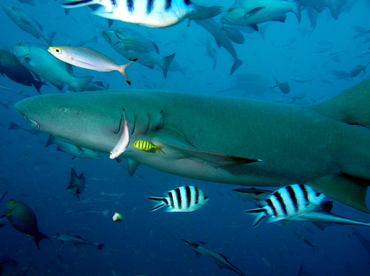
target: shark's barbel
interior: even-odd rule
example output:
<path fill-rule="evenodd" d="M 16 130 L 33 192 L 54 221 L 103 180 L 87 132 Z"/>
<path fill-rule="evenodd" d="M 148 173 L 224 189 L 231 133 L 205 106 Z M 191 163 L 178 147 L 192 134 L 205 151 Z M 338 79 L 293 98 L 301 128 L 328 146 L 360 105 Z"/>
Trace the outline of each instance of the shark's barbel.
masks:
<path fill-rule="evenodd" d="M 16 109 L 31 120 L 34 127 L 68 143 L 100 152 L 109 153 L 120 139 L 119 131 L 123 108 L 130 131 L 130 141 L 145 140 L 157 145 L 162 145 L 166 150 L 166 155 L 136 150 L 130 143 L 120 157 L 128 159 L 130 175 L 134 173 L 140 163 L 162 171 L 187 177 L 214 182 L 252 186 L 284 186 L 294 183 L 308 184 L 326 195 L 365 212 L 370 212 L 366 206 L 366 196 L 367 188 L 370 184 L 370 131 L 370 80 L 368 80 L 323 103 L 309 106 L 295 106 L 237 98 L 147 90 L 115 90 L 75 93 L 41 95 L 22 100 L 15 105 Z"/>

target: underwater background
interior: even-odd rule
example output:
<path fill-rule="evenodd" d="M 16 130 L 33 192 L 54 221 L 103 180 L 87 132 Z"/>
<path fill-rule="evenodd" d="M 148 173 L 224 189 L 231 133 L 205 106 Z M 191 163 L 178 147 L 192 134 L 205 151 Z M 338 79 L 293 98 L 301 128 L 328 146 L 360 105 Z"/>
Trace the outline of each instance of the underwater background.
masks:
<path fill-rule="evenodd" d="M 35 246 L 33 238 L 17 231 L 10 224 L 0 228 L 0 255 L 15 260 L 17 264 L 3 264 L 3 275 L 146 275 L 150 276 L 221 275 L 237 275 L 228 269 L 220 270 L 213 260 L 205 256 L 197 257 L 181 238 L 207 242 L 206 246 L 226 256 L 229 261 L 247 275 L 370 275 L 370 236 L 368 228 L 359 226 L 335 226 L 322 231 L 309 222 L 262 223 L 256 228 L 252 228 L 254 217 L 243 212 L 255 206 L 251 203 L 244 201 L 232 190 L 239 186 L 212 183 L 175 176 L 140 165 L 133 177 L 129 176 L 125 162 L 118 163 L 102 153 L 99 160 L 80 159 L 56 150 L 56 145 L 45 147 L 49 135 L 42 133 L 30 133 L 31 127 L 13 107 L 16 102 L 39 94 L 34 88 L 20 85 L 0 75 L 0 130 L 0 194 L 8 191 L 0 206 L 1 214 L 6 214 L 5 203 L 12 199 L 26 203 L 36 213 L 39 229 L 51 239 L 40 241 L 40 250 Z M 326 100 L 369 77 L 364 72 L 353 78 L 339 78 L 337 71 L 350 72 L 356 65 L 366 65 L 370 60 L 370 34 L 353 38 L 357 33 L 355 25 L 370 30 L 370 2 L 366 0 L 349 1 L 335 21 L 327 9 L 318 15 L 317 25 L 312 27 L 306 13 L 302 11 L 301 24 L 291 12 L 285 22 L 265 22 L 258 32 L 243 33 L 245 43 L 233 45 L 243 64 L 230 76 L 230 71 L 233 61 L 229 53 L 212 42 L 217 52 L 217 66 L 213 70 L 213 60 L 207 54 L 205 43 L 211 34 L 193 21 L 188 27 L 186 21 L 172 27 L 156 29 L 118 21 L 114 22 L 112 28 L 128 27 L 140 32 L 159 46 L 161 55 L 166 56 L 176 53 L 175 60 L 180 68 L 169 70 L 166 80 L 158 67 L 151 69 L 137 63 L 127 69 L 133 86 L 129 87 L 118 72 L 102 73 L 74 67 L 73 73 L 77 76 L 90 76 L 114 89 L 153 89 L 240 97 L 293 104 L 311 104 Z M 57 32 L 52 45 L 85 45 L 105 54 L 120 64 L 128 63 L 126 59 L 113 50 L 100 34 L 108 28 L 107 19 L 89 14 L 89 8 L 72 9 L 67 16 L 58 1 L 41 0 L 29 1 L 1 0 L 2 6 L 14 6 L 27 11 L 41 24 L 46 32 Z M 167 191 L 183 185 L 198 186 L 211 199 L 199 211 L 188 213 L 149 212 L 153 205 L 147 196 L 162 196 Z M 43 42 L 22 30 L 0 9 L 1 34 L 0 49 L 8 51 L 13 44 L 24 42 Z M 80 197 L 81 203 L 67 191 L 71 167 L 86 177 L 86 189 Z M 105 244 L 102 250 L 90 245 L 63 244 L 53 236 L 57 233 L 80 235 L 86 240 Z M 370 222 L 370 216 L 335 201 L 334 213 L 357 220 Z M 67 211 L 87 209 L 97 211 L 109 210 L 107 217 L 103 214 L 72 216 Z M 196 2 L 205 5 L 221 5 L 228 9 L 235 1 L 203 1 Z M 285 94 L 275 87 L 275 78 L 280 82 L 289 82 L 290 92 Z M 41 87 L 41 93 L 75 93 L 65 90 L 61 91 L 50 85 Z M 112 217 L 116 211 L 123 215 L 123 222 L 113 222 Z M 354 228 L 369 239 L 368 243 L 354 236 Z M 313 80 L 303 82 L 293 81 L 295 75 Z M 14 122 L 23 129 L 8 129 L 10 122 Z"/>

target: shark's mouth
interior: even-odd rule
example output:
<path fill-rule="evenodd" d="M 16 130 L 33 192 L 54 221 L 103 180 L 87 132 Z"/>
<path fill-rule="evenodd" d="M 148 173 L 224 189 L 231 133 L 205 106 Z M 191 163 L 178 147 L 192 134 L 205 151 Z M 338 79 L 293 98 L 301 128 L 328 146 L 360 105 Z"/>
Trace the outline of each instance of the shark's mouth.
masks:
<path fill-rule="evenodd" d="M 31 122 L 31 124 L 32 128 L 36 129 L 40 129 L 40 124 L 37 122 L 29 118 L 28 118 L 25 116 L 25 120 L 27 120 L 27 119 Z"/>

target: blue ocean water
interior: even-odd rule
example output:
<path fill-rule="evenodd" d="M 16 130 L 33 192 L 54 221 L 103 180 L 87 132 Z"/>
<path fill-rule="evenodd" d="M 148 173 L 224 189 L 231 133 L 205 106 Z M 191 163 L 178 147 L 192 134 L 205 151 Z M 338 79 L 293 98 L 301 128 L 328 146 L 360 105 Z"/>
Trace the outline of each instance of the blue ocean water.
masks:
<path fill-rule="evenodd" d="M 34 88 L 20 85 L 0 75 L 0 85 L 20 92 L 1 89 L 0 102 L 10 101 L 9 108 L 0 105 L 1 118 L 0 193 L 9 192 L 0 205 L 2 214 L 6 214 L 5 203 L 12 199 L 26 203 L 36 214 L 40 231 L 49 236 L 51 240 L 41 240 L 39 251 L 30 237 L 17 231 L 9 225 L 0 228 L 0 255 L 17 261 L 17 266 L 4 265 L 3 275 L 146 275 L 150 276 L 171 275 L 237 275 L 228 269 L 220 270 L 212 259 L 204 256 L 198 258 L 180 238 L 207 242 L 207 247 L 226 256 L 230 262 L 247 275 L 370 275 L 369 253 L 353 233 L 353 226 L 335 226 L 322 231 L 310 223 L 262 223 L 256 228 L 251 228 L 255 217 L 245 214 L 244 210 L 254 208 L 253 204 L 242 200 L 231 190 L 238 186 L 206 182 L 175 176 L 140 165 L 133 178 L 129 176 L 125 162 L 118 163 L 101 154 L 100 160 L 74 159 L 68 154 L 57 151 L 55 145 L 45 147 L 48 136 L 42 133 L 32 134 L 23 130 L 7 130 L 11 121 L 26 129 L 31 127 L 13 107 L 16 102 L 38 94 Z M 333 70 L 351 71 L 356 65 L 365 65 L 370 62 L 368 34 L 354 39 L 357 33 L 353 26 L 360 26 L 368 30 L 370 5 L 367 0 L 348 1 L 348 5 L 335 21 L 326 8 L 318 17 L 317 26 L 313 29 L 304 9 L 300 25 L 293 13 L 288 13 L 286 23 L 272 22 L 262 25 L 260 32 L 244 33 L 246 41 L 243 45 L 234 44 L 237 54 L 244 63 L 230 76 L 233 60 L 225 48 L 218 48 L 212 39 L 213 47 L 217 48 L 217 66 L 213 70 L 213 62 L 206 52 L 205 43 L 210 34 L 194 22 L 183 22 L 170 28 L 156 29 L 115 21 L 112 28 L 129 27 L 140 32 L 157 44 L 163 56 L 176 53 L 175 59 L 183 71 L 169 72 L 165 80 L 160 69 L 150 69 L 138 63 L 127 69 L 134 89 L 152 89 L 231 96 L 295 104 L 309 104 L 325 100 L 368 78 L 364 72 L 352 79 L 338 79 Z M 105 54 L 120 64 L 128 62 L 110 47 L 100 34 L 109 28 L 106 19 L 89 14 L 90 8 L 77 8 L 66 15 L 58 1 L 36 0 L 33 6 L 13 0 L 2 0 L 1 5 L 18 7 L 30 13 L 43 27 L 46 32 L 57 31 L 53 45 L 84 45 Z M 197 212 L 183 213 L 149 212 L 154 204 L 145 197 L 162 195 L 167 191 L 184 184 L 200 187 L 211 200 Z M 1 49 L 8 51 L 11 45 L 22 42 L 44 42 L 23 31 L 1 10 Z M 119 72 L 105 73 L 90 71 L 74 67 L 75 76 L 92 76 L 115 90 L 129 88 Z M 71 167 L 86 176 L 87 186 L 80 199 L 93 198 L 91 203 L 81 203 L 67 191 Z M 86 240 L 106 244 L 101 251 L 90 245 L 63 244 L 53 236 L 57 233 L 80 235 Z M 333 213 L 362 221 L 370 221 L 369 216 L 336 201 Z M 87 209 L 99 211 L 109 210 L 108 216 L 100 215 L 70 216 L 65 211 Z M 280 82 L 288 81 L 292 90 L 284 95 L 278 88 L 271 89 L 275 84 L 274 77 Z M 204 5 L 221 5 L 228 9 L 234 1 L 197 1 Z M 43 93 L 65 93 L 50 85 L 40 88 Z M 296 82 L 288 78 L 299 76 L 314 80 L 310 82 Z M 121 213 L 124 218 L 122 222 L 114 222 L 111 218 L 115 212 Z M 357 226 L 356 229 L 370 240 L 367 228 Z M 100 193 L 125 193 L 120 197 L 104 196 Z M 299 273 L 301 265 L 305 272 Z"/>

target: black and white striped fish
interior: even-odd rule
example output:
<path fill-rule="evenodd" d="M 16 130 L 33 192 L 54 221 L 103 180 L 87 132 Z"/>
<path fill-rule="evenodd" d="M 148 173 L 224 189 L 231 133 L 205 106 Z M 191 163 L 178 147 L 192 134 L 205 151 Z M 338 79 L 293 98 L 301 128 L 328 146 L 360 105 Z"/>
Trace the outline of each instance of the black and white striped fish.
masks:
<path fill-rule="evenodd" d="M 198 188 L 194 186 L 182 186 L 167 192 L 168 196 L 164 197 L 149 197 L 147 198 L 154 201 L 161 202 L 153 207 L 150 211 L 155 211 L 163 207 L 167 206 L 166 212 L 191 212 L 199 209 L 208 201 L 208 197 L 204 195 L 203 191 Z"/>
<path fill-rule="evenodd" d="M 262 208 L 246 210 L 246 213 L 253 214 L 258 216 L 254 224 L 254 227 L 258 225 L 265 217 L 269 217 L 269 222 L 273 222 L 299 216 L 315 209 L 320 206 L 325 196 L 325 195 L 314 190 L 310 186 L 301 184 L 292 184 L 278 189 L 265 199 L 256 204 Z"/>
<path fill-rule="evenodd" d="M 119 20 L 127 22 L 139 24 L 151 27 L 166 27 L 174 25 L 185 19 L 188 15 L 196 9 L 195 5 L 189 0 L 67 0 L 62 3 L 62 7 L 66 9 L 75 8 L 90 5 L 100 5 L 100 7 L 94 10 L 93 14 L 113 20 Z"/>

